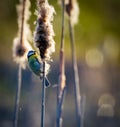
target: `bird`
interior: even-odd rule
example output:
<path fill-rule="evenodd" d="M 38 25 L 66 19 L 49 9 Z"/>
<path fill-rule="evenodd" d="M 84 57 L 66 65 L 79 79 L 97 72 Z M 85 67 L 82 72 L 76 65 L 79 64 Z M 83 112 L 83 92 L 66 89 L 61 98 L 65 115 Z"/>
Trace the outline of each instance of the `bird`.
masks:
<path fill-rule="evenodd" d="M 43 66 L 42 61 L 41 63 L 38 59 L 38 56 L 36 51 L 31 50 L 29 51 L 28 52 L 27 56 L 28 60 L 28 64 L 30 68 L 34 74 L 40 77 L 40 79 L 43 79 Z M 50 83 L 47 77 L 45 75 L 45 87 L 49 87 L 50 85 Z"/>

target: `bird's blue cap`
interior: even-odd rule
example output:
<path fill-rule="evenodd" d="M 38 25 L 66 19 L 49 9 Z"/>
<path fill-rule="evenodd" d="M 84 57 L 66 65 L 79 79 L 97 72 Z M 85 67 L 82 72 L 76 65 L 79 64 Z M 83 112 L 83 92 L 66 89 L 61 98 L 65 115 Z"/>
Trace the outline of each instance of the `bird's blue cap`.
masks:
<path fill-rule="evenodd" d="M 33 55 L 34 55 L 36 51 L 30 50 L 27 55 L 28 58 Z"/>

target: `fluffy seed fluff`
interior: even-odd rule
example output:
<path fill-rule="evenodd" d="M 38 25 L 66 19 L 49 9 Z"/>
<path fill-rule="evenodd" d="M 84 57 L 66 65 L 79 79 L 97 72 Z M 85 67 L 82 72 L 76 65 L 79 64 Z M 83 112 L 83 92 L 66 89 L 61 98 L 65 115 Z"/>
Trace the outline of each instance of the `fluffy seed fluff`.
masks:
<path fill-rule="evenodd" d="M 54 8 L 52 8 L 54 7 L 49 5 L 47 0 L 38 0 L 37 6 L 38 4 L 38 10 L 36 14 L 37 16 L 36 26 L 34 34 L 34 39 L 36 47 L 39 49 L 41 59 L 44 60 L 50 61 L 49 60 L 51 59 L 51 55 L 54 51 L 55 53 L 55 43 L 53 37 L 54 37 L 54 33 L 52 23 L 53 19 L 53 15 L 55 12 Z"/>
<path fill-rule="evenodd" d="M 72 25 L 74 25 L 78 23 L 79 15 L 79 6 L 77 0 L 69 0 L 68 4 L 66 4 L 66 11 L 68 15 L 69 16 L 70 16 L 71 21 Z"/>
<path fill-rule="evenodd" d="M 65 0 L 65 2 L 66 12 L 71 21 L 72 25 L 74 25 L 78 23 L 79 13 L 80 13 L 79 10 L 79 6 L 77 0 Z M 58 0 L 59 3 L 62 3 L 62 0 Z"/>
<path fill-rule="evenodd" d="M 22 45 L 21 46 L 20 39 L 21 38 L 17 37 L 14 39 L 13 50 L 13 58 L 16 63 L 21 65 L 22 68 L 25 69 L 27 60 L 26 57 L 27 59 L 27 52 L 32 49 L 32 48 L 26 39 L 25 41 L 24 39 L 24 44 Z"/>
<path fill-rule="evenodd" d="M 30 1 L 28 0 L 20 0 L 19 6 L 18 4 L 16 7 L 18 15 L 18 33 L 17 37 L 14 38 L 13 43 L 13 58 L 16 63 L 21 65 L 23 69 L 24 68 L 26 67 L 27 54 L 28 50 L 31 50 L 32 48 L 29 43 L 29 41 L 33 40 L 32 39 L 32 35 L 30 30 L 29 25 L 27 22 L 28 21 L 31 14 L 29 10 L 30 6 Z"/>

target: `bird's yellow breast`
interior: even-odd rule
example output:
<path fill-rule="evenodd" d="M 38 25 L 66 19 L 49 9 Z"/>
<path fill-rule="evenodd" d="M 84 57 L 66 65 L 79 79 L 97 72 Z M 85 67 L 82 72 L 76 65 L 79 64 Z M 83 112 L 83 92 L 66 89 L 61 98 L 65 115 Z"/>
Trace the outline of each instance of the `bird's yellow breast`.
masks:
<path fill-rule="evenodd" d="M 37 55 L 33 54 L 35 55 L 31 55 L 29 58 L 29 60 L 32 59 L 36 59 L 37 57 Z"/>

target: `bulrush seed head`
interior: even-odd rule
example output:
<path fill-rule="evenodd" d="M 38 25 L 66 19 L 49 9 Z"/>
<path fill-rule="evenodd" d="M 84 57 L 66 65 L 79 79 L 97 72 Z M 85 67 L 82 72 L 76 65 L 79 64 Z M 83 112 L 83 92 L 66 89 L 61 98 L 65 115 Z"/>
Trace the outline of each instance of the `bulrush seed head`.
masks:
<path fill-rule="evenodd" d="M 18 15 L 18 34 L 13 41 L 13 58 L 14 60 L 17 64 L 21 64 L 24 69 L 26 66 L 26 62 L 27 58 L 26 55 L 28 51 L 32 49 L 32 48 L 29 43 L 29 41 L 33 40 L 32 39 L 32 35 L 30 30 L 29 25 L 27 22 L 29 20 L 30 14 L 31 14 L 29 10 L 30 6 L 30 1 L 28 0 L 20 0 L 19 6 L 18 4 L 16 7 Z"/>
<path fill-rule="evenodd" d="M 50 57 L 51 55 L 55 50 L 55 43 L 53 38 L 54 34 L 52 23 L 53 19 L 53 15 L 55 12 L 54 8 L 48 4 L 47 0 L 39 0 L 38 3 L 38 10 L 37 14 L 38 18 L 37 18 L 35 31 L 34 35 L 34 39 L 36 47 L 39 48 L 40 56 L 42 60 L 45 59 L 43 60 L 48 60 L 48 61 L 52 58 Z"/>

